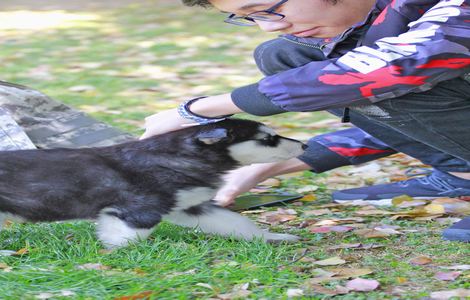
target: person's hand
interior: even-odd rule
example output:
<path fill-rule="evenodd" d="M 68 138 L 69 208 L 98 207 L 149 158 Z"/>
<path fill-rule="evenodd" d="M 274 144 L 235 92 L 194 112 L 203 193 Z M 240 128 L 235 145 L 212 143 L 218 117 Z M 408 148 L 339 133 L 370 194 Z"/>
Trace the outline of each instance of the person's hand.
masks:
<path fill-rule="evenodd" d="M 223 187 L 218 191 L 214 199 L 218 205 L 223 206 L 228 206 L 234 203 L 235 198 L 241 194 L 247 192 L 258 184 L 266 179 L 264 173 L 267 164 L 255 164 L 246 166 L 232 171 L 225 175 L 224 178 L 225 183 Z"/>
<path fill-rule="evenodd" d="M 228 173 L 224 176 L 225 184 L 217 193 L 214 199 L 219 206 L 228 206 L 234 202 L 236 197 L 243 193 L 247 192 L 261 182 L 271 177 L 283 174 L 307 170 L 309 170 L 311 167 L 302 161 L 296 158 L 285 161 L 270 163 L 253 164 L 236 169 Z"/>
<path fill-rule="evenodd" d="M 192 121 L 184 118 L 182 118 L 179 114 L 176 108 L 174 109 L 166 110 L 147 117 L 145 119 L 145 133 L 139 138 L 142 139 L 147 138 L 156 135 L 167 133 L 167 132 L 179 130 L 189 126 L 197 125 Z"/>

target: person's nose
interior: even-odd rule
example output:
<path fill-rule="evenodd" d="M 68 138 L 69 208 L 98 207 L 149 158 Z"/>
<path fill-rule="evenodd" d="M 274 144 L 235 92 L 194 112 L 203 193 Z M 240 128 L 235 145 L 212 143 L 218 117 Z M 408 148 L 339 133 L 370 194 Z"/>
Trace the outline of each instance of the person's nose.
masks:
<path fill-rule="evenodd" d="M 271 21 L 269 22 L 265 21 L 255 20 L 256 24 L 258 25 L 260 29 L 266 32 L 271 32 L 280 31 L 284 29 L 289 27 L 290 25 L 289 23 L 282 21 Z"/>

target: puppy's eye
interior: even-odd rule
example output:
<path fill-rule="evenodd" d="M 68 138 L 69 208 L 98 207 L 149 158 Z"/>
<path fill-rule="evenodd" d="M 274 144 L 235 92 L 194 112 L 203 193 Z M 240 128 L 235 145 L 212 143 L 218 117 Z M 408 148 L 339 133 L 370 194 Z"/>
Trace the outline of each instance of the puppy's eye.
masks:
<path fill-rule="evenodd" d="M 274 146 L 276 145 L 278 141 L 278 137 L 273 135 L 268 135 L 259 140 L 262 142 L 262 143 L 267 145 Z"/>
<path fill-rule="evenodd" d="M 267 135 L 269 136 L 265 136 L 265 137 L 261 139 L 261 141 L 266 142 L 272 141 L 273 137 L 274 136 Z"/>

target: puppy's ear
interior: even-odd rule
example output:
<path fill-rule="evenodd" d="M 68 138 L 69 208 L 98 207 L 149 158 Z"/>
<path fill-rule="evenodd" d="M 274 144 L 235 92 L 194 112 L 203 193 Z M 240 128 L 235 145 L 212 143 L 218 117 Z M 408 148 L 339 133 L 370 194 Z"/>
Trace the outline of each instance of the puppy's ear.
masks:
<path fill-rule="evenodd" d="M 209 131 L 205 131 L 200 133 L 196 136 L 197 140 L 205 144 L 209 145 L 217 143 L 227 138 L 228 137 L 228 133 L 226 129 L 222 128 L 217 128 Z"/>

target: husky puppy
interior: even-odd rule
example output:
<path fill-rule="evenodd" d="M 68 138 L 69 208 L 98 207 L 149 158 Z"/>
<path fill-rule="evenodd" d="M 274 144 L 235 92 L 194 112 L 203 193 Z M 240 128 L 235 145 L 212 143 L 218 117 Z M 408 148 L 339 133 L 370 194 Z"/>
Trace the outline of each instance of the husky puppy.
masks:
<path fill-rule="evenodd" d="M 141 140 L 105 147 L 92 148 L 24 150 L 0 152 L 0 224 L 6 215 L 11 215 L 27 221 L 38 222 L 57 221 L 73 219 L 97 219 L 97 236 L 107 248 L 122 246 L 139 239 L 145 239 L 162 219 L 182 226 L 199 228 L 203 232 L 245 239 L 261 238 L 267 241 L 297 240 L 295 235 L 271 233 L 261 230 L 247 218 L 229 210 L 215 205 L 211 200 L 223 183 L 222 177 L 226 172 L 244 165 L 285 160 L 300 155 L 305 145 L 298 141 L 279 136 L 271 129 L 258 122 L 238 119 L 230 119 L 214 124 L 191 127 Z"/>

